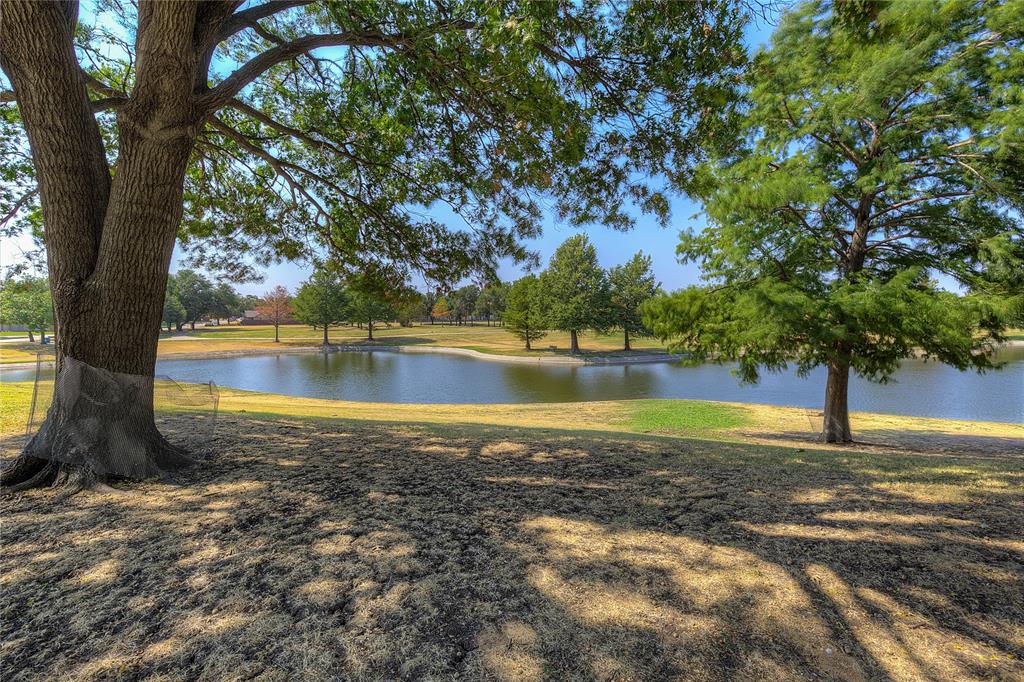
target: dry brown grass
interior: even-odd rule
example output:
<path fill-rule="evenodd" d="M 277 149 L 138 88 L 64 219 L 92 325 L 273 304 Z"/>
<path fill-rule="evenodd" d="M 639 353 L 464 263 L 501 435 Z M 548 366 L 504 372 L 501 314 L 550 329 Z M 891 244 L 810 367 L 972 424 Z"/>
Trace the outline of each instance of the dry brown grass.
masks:
<path fill-rule="evenodd" d="M 850 449 L 840 453 L 801 448 L 623 435 L 450 425 L 400 425 L 369 421 L 257 417 L 228 414 L 221 422 L 215 457 L 171 483 L 139 483 L 133 496 L 82 495 L 61 503 L 45 490 L 3 500 L 0 623 L 4 679 L 622 679 L 880 679 L 919 680 L 1021 679 L 1024 653 L 1024 464 L 1019 456 L 918 455 Z"/>

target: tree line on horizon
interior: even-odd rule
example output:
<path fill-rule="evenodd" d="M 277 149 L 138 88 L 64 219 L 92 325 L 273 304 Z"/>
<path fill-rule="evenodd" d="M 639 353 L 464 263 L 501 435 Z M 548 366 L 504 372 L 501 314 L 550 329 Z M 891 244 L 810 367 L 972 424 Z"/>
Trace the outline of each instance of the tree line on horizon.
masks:
<path fill-rule="evenodd" d="M 652 334 L 641 318 L 641 306 L 661 291 L 652 271 L 650 257 L 638 252 L 627 263 L 605 270 L 598 263 L 596 250 L 584 234 L 568 238 L 555 252 L 545 270 L 508 283 L 495 280 L 482 287 L 471 283 L 445 293 L 432 292 L 424 293 L 406 285 L 386 294 L 360 283 L 351 283 L 323 268 L 316 268 L 312 276 L 300 286 L 293 297 L 284 286 L 276 286 L 262 297 L 235 297 L 236 308 L 244 302 L 247 309 L 255 309 L 262 319 L 275 326 L 275 341 L 279 339 L 277 327 L 290 319 L 323 331 L 323 344 L 329 345 L 329 327 L 347 323 L 366 328 L 371 341 L 375 323 L 394 322 L 406 327 L 416 321 L 462 325 L 481 320 L 500 325 L 523 341 L 527 350 L 550 330 L 566 331 L 570 336 L 570 353 L 580 353 L 578 334 L 584 331 L 606 332 L 616 328 L 623 332 L 623 350 L 631 350 L 630 338 Z M 185 269 L 172 279 L 175 292 L 187 312 L 174 318 L 179 328 L 204 316 L 217 316 L 224 309 L 219 293 L 231 288 L 225 284 L 214 286 L 207 278 Z M 178 305 L 173 303 L 164 309 L 171 314 Z M 191 309 L 186 302 L 198 301 Z M 167 299 L 174 300 L 170 290 Z"/>

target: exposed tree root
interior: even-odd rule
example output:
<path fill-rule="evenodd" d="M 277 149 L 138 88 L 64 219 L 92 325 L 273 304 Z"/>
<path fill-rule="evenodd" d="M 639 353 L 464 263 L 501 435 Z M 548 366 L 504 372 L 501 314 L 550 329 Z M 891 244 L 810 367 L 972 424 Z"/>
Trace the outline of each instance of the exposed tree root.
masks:
<path fill-rule="evenodd" d="M 109 483 L 114 479 L 142 480 L 167 476 L 167 472 L 197 463 L 182 448 L 172 445 L 157 432 L 153 446 L 145 452 L 134 452 L 132 458 L 143 464 L 135 469 L 145 473 L 134 476 L 122 476 L 115 472 L 98 472 L 94 467 L 95 461 L 102 461 L 79 451 L 73 452 L 74 456 L 63 458 L 74 461 L 63 461 L 37 456 L 40 451 L 39 434 L 29 442 L 18 458 L 0 472 L 0 492 L 14 493 L 36 488 L 51 487 L 59 490 L 61 500 L 84 491 L 93 491 L 103 494 L 129 495 L 133 492 L 112 487 Z"/>
<path fill-rule="evenodd" d="M 49 485 L 54 482 L 59 473 L 59 466 L 57 462 L 43 460 L 29 456 L 23 455 L 16 460 L 13 466 L 5 470 L 0 475 L 0 484 L 6 492 L 18 492 L 29 489 Z"/>

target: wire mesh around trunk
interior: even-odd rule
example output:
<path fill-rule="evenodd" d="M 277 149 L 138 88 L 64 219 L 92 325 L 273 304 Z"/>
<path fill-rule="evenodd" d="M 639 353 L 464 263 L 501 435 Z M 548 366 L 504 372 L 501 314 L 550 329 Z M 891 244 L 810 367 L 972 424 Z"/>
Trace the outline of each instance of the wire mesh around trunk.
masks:
<path fill-rule="evenodd" d="M 48 415 L 69 438 L 82 444 L 80 450 L 89 449 L 91 459 L 99 458 L 98 468 L 104 473 L 136 477 L 149 473 L 138 470 L 138 449 L 146 446 L 144 434 L 152 431 L 152 421 L 168 442 L 194 456 L 211 454 L 219 402 L 219 392 L 214 382 L 181 384 L 166 376 L 150 377 L 115 373 L 66 357 L 60 373 L 40 357 L 37 361 L 34 385 L 26 432 L 30 438 L 43 427 Z M 53 459 L 73 462 L 75 447 L 47 448 Z"/>

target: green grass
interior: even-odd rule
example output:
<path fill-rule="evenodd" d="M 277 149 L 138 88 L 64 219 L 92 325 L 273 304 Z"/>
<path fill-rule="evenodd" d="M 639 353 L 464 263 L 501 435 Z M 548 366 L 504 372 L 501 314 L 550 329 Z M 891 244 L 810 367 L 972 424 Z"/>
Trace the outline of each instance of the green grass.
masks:
<path fill-rule="evenodd" d="M 8 434 L 20 432 L 24 432 L 27 424 L 28 414 L 30 408 L 33 388 L 32 382 L 0 383 L 0 434 Z"/>
<path fill-rule="evenodd" d="M 406 328 L 396 325 L 375 327 L 373 344 L 382 345 L 433 345 L 466 348 L 494 354 L 531 356 L 546 355 L 563 355 L 568 352 L 569 336 L 563 332 L 550 332 L 546 337 L 535 342 L 533 351 L 527 353 L 520 340 L 502 327 L 481 325 L 465 325 L 461 326 L 418 324 Z M 163 340 L 175 336 L 199 340 L 264 340 L 273 338 L 274 331 L 272 326 L 240 326 L 236 325 L 161 333 Z M 596 356 L 625 354 L 621 349 L 623 340 L 620 333 L 599 334 L 591 332 L 580 333 L 580 343 L 584 353 Z M 303 325 L 280 326 L 279 334 L 282 341 L 305 341 L 312 345 L 319 343 L 323 332 Z M 347 324 L 330 329 L 330 342 L 335 343 L 368 343 L 365 330 Z M 664 347 L 654 339 L 636 338 L 631 341 L 636 354 L 664 351 Z M 175 342 L 167 341 L 166 346 Z"/>
<path fill-rule="evenodd" d="M 744 409 L 727 404 L 701 401 L 667 400 L 645 400 L 629 401 L 625 406 L 628 428 L 633 431 L 644 433 L 703 433 L 743 427 L 751 424 L 751 418 Z"/>

